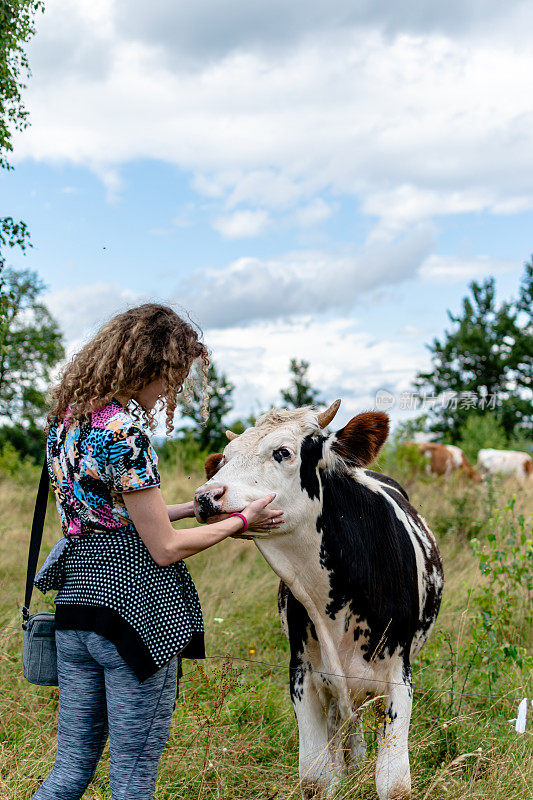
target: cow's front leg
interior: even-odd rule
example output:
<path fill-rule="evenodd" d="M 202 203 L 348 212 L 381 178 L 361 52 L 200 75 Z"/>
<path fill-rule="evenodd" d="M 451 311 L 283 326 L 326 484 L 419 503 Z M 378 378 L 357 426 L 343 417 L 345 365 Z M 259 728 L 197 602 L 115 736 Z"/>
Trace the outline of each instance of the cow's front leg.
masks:
<path fill-rule="evenodd" d="M 378 751 L 376 767 L 376 787 L 379 800 L 408 800 L 411 796 L 411 784 L 408 745 L 408 737 L 412 705 L 412 688 L 410 675 L 405 677 L 404 682 L 399 685 L 395 684 L 390 686 L 387 697 L 376 707 L 376 713 L 378 724 Z"/>
<path fill-rule="evenodd" d="M 338 747 L 337 737 L 330 743 L 328 728 L 328 710 L 325 701 L 321 699 L 314 683 L 305 667 L 301 665 L 291 671 L 291 694 L 298 725 L 299 739 L 299 773 L 303 800 L 328 800 L 333 796 L 342 771 L 342 752 Z"/>

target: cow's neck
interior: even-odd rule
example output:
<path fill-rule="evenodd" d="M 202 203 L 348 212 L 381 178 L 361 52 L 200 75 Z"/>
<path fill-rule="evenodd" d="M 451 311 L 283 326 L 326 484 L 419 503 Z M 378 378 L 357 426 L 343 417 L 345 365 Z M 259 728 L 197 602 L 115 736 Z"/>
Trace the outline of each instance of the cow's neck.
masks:
<path fill-rule="evenodd" d="M 287 585 L 294 596 L 305 608 L 314 625 L 321 653 L 322 663 L 327 672 L 341 677 L 344 673 L 344 667 L 339 656 L 339 623 L 342 630 L 343 624 L 338 619 L 335 623 L 326 612 L 330 587 L 328 572 L 319 562 L 320 538 L 315 525 L 308 529 L 304 529 L 266 539 L 255 539 L 258 548 L 271 567 Z M 340 711 L 343 718 L 347 719 L 351 712 L 351 706 L 346 680 L 335 680 Z"/>
<path fill-rule="evenodd" d="M 316 614 L 323 615 L 328 601 L 329 587 L 328 572 L 320 564 L 319 554 L 320 546 L 320 536 L 317 532 L 316 527 L 312 527 L 308 530 L 302 529 L 283 535 L 275 535 L 271 537 L 262 539 L 255 539 L 258 548 L 271 567 L 287 585 L 296 598 L 304 605 L 314 622 Z M 316 608 L 316 613 L 312 613 Z"/>

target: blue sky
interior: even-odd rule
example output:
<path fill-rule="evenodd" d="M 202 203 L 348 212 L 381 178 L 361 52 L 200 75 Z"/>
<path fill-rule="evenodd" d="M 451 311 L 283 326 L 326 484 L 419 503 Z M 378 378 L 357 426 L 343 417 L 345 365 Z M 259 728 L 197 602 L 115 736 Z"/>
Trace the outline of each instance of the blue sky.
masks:
<path fill-rule="evenodd" d="M 60 322 L 72 353 L 112 313 L 151 298 L 188 310 L 201 327 L 215 361 L 236 384 L 237 415 L 278 402 L 292 356 L 310 360 L 312 380 L 326 399 L 344 398 L 339 421 L 372 406 L 376 390 L 384 387 L 397 394 L 408 389 L 417 370 L 428 366 L 427 343 L 447 326 L 446 309 L 457 310 L 470 280 L 495 275 L 501 297 L 516 294 L 524 263 L 533 250 L 533 95 L 530 90 L 533 59 L 524 33 L 533 21 L 530 3 L 449 4 L 445 7 L 380 0 L 371 6 L 339 0 L 280 3 L 202 0 L 195 5 L 157 0 L 148 5 L 130 0 L 49 0 L 29 52 L 33 73 L 25 98 L 33 126 L 15 139 L 15 171 L 0 175 L 3 212 L 28 221 L 35 248 L 12 264 L 36 269 L 47 285 L 46 303 Z"/>

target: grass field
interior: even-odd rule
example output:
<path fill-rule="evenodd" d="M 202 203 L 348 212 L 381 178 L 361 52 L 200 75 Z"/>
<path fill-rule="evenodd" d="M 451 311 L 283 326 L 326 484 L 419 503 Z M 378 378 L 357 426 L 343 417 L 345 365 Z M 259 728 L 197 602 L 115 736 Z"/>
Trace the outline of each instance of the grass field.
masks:
<path fill-rule="evenodd" d="M 533 796 L 531 710 L 527 734 L 517 735 L 510 721 L 516 714 L 518 699 L 533 695 L 531 679 L 531 613 L 531 529 L 532 491 L 511 483 L 470 487 L 433 478 L 398 475 L 407 482 L 411 499 L 435 529 L 443 555 L 446 579 L 444 600 L 435 632 L 414 668 L 415 699 L 410 738 L 413 796 L 421 800 L 487 798 L 522 800 Z M 230 540 L 187 561 L 203 603 L 209 660 L 185 663 L 170 739 L 162 758 L 156 798 L 257 800 L 298 798 L 297 730 L 288 691 L 288 648 L 277 619 L 276 600 L 278 581 L 251 542 Z M 27 800 L 53 765 L 56 739 L 57 689 L 29 685 L 22 677 L 19 609 L 23 595 L 29 530 L 38 471 L 26 468 L 20 478 L 0 478 L 0 560 L 2 579 L 0 618 L 0 663 L 2 692 L 0 698 L 0 800 Z M 373 759 L 375 744 L 374 718 L 370 711 L 365 722 L 369 752 L 368 761 L 340 787 L 339 798 L 374 798 Z M 188 475 L 165 464 L 162 473 L 163 493 L 168 504 L 189 499 L 195 486 L 204 481 L 200 471 Z M 107 748 L 86 796 L 92 800 L 110 798 Z M 49 505 L 42 558 L 59 536 L 57 512 Z M 52 608 L 52 601 L 36 591 L 32 610 Z M 475 537 L 479 541 L 477 556 L 470 541 Z M 514 508 L 504 511 L 514 493 Z"/>

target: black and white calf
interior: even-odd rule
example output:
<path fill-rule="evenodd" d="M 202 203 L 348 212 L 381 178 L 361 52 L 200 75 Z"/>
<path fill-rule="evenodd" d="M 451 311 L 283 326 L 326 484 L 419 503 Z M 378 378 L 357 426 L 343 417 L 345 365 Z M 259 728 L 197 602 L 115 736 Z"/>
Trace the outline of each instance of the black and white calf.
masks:
<path fill-rule="evenodd" d="M 290 691 L 298 724 L 300 781 L 304 798 L 331 798 L 344 771 L 365 756 L 365 746 L 360 715 L 362 706 L 369 701 L 378 710 L 379 740 L 375 782 L 380 800 L 402 800 L 410 796 L 408 736 L 412 702 L 411 662 L 428 637 L 438 613 L 443 585 L 442 567 L 435 540 L 423 518 L 411 506 L 403 489 L 393 479 L 364 468 L 374 459 L 389 434 L 386 414 L 369 412 L 354 417 L 343 429 L 329 435 L 323 432 L 337 411 L 339 401 L 321 415 L 309 408 L 270 411 L 239 436 L 228 432 L 229 443 L 222 454 L 211 455 L 206 463 L 207 482 L 196 491 L 197 516 L 204 520 L 215 514 L 241 510 L 246 504 L 275 490 L 275 506 L 284 510 L 285 524 L 264 538 L 255 538 L 258 549 L 281 579 L 278 610 L 291 647 Z"/>

